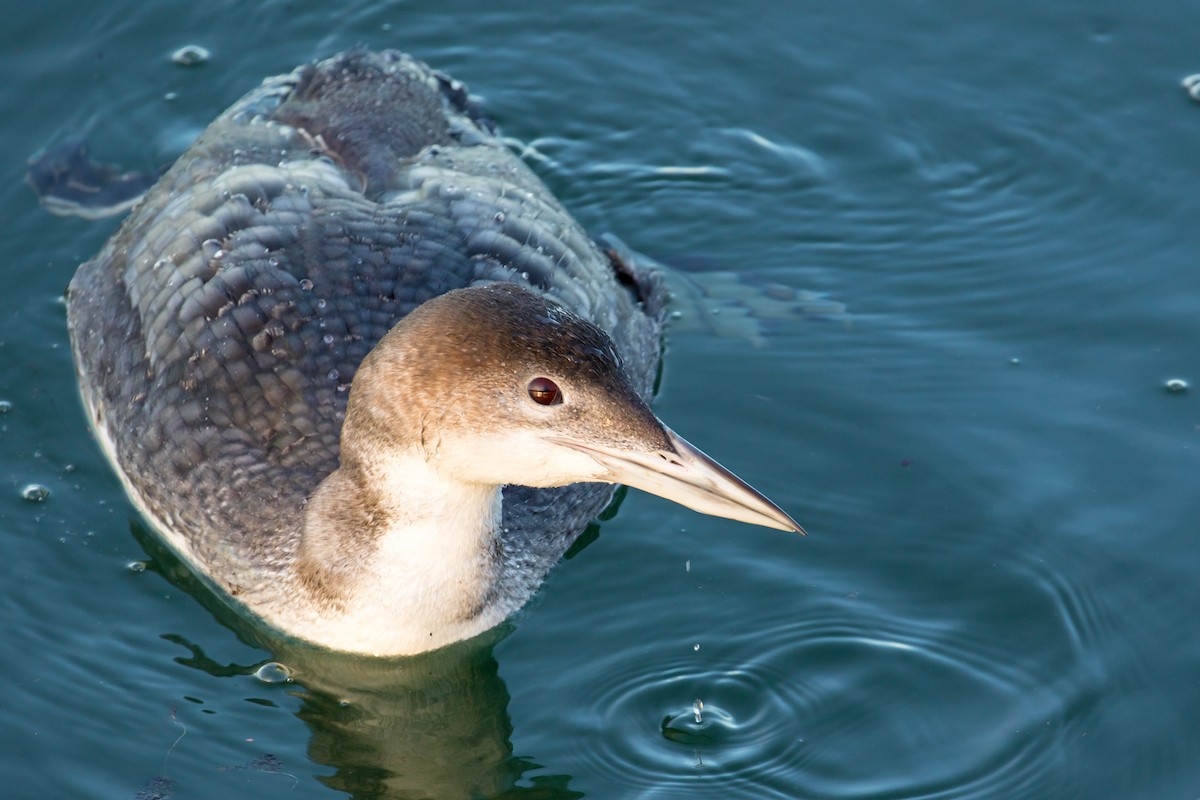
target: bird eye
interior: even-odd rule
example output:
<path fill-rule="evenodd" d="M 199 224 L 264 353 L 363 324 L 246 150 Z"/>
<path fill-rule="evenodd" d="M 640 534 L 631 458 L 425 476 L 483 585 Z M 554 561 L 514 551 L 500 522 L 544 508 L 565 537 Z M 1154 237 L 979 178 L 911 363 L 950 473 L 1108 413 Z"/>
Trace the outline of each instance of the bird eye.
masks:
<path fill-rule="evenodd" d="M 554 381 L 544 377 L 533 378 L 528 387 L 528 393 L 535 402 L 541 405 L 553 405 L 562 403 L 562 394 L 560 389 Z"/>

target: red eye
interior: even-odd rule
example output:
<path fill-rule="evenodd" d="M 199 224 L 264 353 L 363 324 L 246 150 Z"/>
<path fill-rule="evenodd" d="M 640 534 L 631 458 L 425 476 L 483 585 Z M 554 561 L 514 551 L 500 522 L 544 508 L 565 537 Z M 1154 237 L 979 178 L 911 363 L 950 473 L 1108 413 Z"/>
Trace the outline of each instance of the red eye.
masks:
<path fill-rule="evenodd" d="M 534 379 L 529 383 L 528 390 L 530 397 L 537 403 L 543 405 L 553 405 L 562 403 L 562 392 L 554 381 L 544 377 L 539 377 Z"/>

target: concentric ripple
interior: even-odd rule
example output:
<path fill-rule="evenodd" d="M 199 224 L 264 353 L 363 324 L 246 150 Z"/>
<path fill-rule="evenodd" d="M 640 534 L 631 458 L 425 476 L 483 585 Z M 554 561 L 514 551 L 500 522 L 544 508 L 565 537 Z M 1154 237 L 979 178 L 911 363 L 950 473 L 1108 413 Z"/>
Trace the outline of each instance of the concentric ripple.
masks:
<path fill-rule="evenodd" d="M 638 660 L 615 654 L 616 663 L 596 666 L 595 674 L 604 675 L 596 697 L 593 746 L 587 751 L 593 767 L 626 783 L 642 797 L 977 797 L 1020 796 L 1032 786 L 1054 784 L 1068 726 L 1062 723 L 1072 699 L 1068 680 L 1046 689 L 1045 676 L 1030 674 L 992 644 L 941 624 L 867 627 L 846 622 L 863 616 L 832 610 L 801 621 L 781 620 L 765 631 L 723 644 L 718 655 L 680 643 Z"/>

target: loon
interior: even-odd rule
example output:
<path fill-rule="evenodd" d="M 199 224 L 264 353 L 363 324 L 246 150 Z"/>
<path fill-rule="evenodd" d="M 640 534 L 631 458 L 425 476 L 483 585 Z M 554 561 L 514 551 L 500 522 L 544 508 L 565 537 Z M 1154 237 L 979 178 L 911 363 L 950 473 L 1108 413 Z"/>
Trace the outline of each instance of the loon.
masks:
<path fill-rule="evenodd" d="M 648 406 L 659 364 L 666 289 L 660 274 L 594 242 L 526 165 L 501 143 L 463 85 L 405 54 L 358 49 L 268 79 L 217 118 L 151 189 L 95 257 L 80 266 L 68 289 L 68 325 L 84 405 L 97 438 L 138 510 L 158 534 L 231 605 L 286 636 L 334 650 L 382 656 L 419 654 L 481 633 L 501 623 L 526 602 L 575 539 L 612 499 L 616 483 L 637 487 L 708 514 L 804 533 L 785 512 L 661 423 Z"/>

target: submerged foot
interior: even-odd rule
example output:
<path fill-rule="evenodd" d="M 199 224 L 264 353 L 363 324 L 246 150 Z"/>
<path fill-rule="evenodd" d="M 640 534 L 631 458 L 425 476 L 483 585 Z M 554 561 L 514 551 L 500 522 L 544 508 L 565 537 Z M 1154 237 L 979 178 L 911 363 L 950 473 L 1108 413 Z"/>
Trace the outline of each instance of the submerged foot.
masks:
<path fill-rule="evenodd" d="M 37 195 L 41 205 L 53 214 L 98 219 L 123 213 L 134 205 L 158 179 L 158 175 L 134 172 L 123 172 L 114 165 L 102 164 L 92 160 L 85 139 L 74 139 L 47 147 L 30 158 L 26 179 Z"/>

